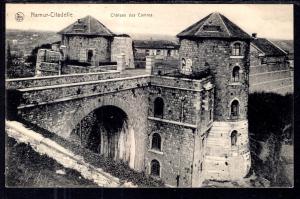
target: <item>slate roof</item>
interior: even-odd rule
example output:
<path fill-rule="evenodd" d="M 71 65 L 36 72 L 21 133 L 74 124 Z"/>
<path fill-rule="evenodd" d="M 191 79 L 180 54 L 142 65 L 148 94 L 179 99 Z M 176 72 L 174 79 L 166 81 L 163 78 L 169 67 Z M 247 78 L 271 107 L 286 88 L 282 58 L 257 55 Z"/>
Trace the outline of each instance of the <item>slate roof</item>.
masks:
<path fill-rule="evenodd" d="M 109 30 L 109 29 L 96 19 L 89 15 L 85 17 L 77 20 L 77 21 L 58 32 L 58 34 L 69 35 L 85 35 L 98 36 L 102 36 L 111 37 L 115 35 L 112 31 Z"/>
<path fill-rule="evenodd" d="M 190 26 L 178 34 L 177 33 L 177 37 L 202 38 L 231 38 L 248 39 L 252 39 L 249 35 L 223 15 L 217 12 L 215 12 L 210 14 L 194 24 Z"/>
<path fill-rule="evenodd" d="M 271 40 L 271 41 L 285 51 L 289 54 L 293 54 L 294 52 L 294 44 L 293 40 Z"/>
<path fill-rule="evenodd" d="M 285 56 L 287 53 L 281 49 L 273 43 L 270 41 L 264 38 L 257 38 L 253 40 L 252 43 L 254 45 L 260 50 L 267 56 Z"/>
<path fill-rule="evenodd" d="M 150 49 L 179 49 L 179 44 L 175 42 L 166 40 L 135 40 L 134 39 L 133 44 L 135 48 Z"/>

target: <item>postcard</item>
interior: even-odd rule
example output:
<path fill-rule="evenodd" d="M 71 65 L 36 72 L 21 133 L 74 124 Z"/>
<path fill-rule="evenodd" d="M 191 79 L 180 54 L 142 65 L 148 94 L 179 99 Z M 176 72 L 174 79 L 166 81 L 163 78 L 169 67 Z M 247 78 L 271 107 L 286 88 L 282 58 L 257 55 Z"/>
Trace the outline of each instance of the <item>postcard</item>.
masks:
<path fill-rule="evenodd" d="M 6 74 L 5 169 L 6 187 L 75 187 L 90 188 L 94 187 L 173 188 L 248 188 L 294 187 L 293 96 L 294 67 L 293 4 L 287 4 L 60 4 L 6 3 Z"/>

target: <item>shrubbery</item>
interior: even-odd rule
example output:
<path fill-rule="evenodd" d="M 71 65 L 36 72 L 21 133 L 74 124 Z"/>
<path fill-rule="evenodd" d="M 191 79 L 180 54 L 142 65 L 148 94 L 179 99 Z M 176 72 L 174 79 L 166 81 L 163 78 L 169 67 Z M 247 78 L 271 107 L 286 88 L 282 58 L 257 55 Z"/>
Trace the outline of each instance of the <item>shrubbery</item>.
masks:
<path fill-rule="evenodd" d="M 292 144 L 292 136 L 287 132 L 293 132 L 292 126 L 293 114 L 293 94 L 288 94 L 284 96 L 273 93 L 254 93 L 249 95 L 248 112 L 251 157 L 252 161 L 252 168 L 258 176 L 265 178 L 271 182 L 271 186 L 290 186 L 289 182 L 284 173 L 284 169 L 280 157 L 281 146 L 284 139 L 290 139 Z M 267 157 L 263 160 L 260 157 L 262 147 L 268 149 Z M 290 126 L 289 131 L 285 130 L 287 126 Z"/>

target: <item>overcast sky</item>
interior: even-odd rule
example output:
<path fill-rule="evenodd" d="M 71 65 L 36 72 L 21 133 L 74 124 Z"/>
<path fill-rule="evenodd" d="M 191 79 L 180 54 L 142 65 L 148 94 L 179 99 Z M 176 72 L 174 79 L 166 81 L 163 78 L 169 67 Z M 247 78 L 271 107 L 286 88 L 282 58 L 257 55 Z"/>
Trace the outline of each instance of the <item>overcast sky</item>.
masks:
<path fill-rule="evenodd" d="M 240 27 L 245 31 L 250 34 L 254 32 L 258 33 L 258 37 L 262 37 L 284 39 L 293 39 L 293 5 L 272 4 L 253 4 L 249 5 L 243 4 L 189 4 L 6 4 L 6 28 L 11 29 L 26 29 L 58 31 L 80 18 L 90 15 L 97 19 L 115 33 L 143 33 L 158 34 L 175 35 L 187 27 L 191 25 L 212 12 L 219 12 L 224 15 Z M 73 17 L 33 17 L 31 13 L 38 14 L 51 13 L 49 12 L 66 13 L 71 13 Z M 17 22 L 14 15 L 18 12 L 22 12 L 25 16 L 23 22 Z M 151 14 L 153 17 L 137 17 L 138 13 Z M 114 13 L 126 14 L 126 17 L 116 17 Z M 136 17 L 129 17 L 129 13 L 135 13 Z"/>

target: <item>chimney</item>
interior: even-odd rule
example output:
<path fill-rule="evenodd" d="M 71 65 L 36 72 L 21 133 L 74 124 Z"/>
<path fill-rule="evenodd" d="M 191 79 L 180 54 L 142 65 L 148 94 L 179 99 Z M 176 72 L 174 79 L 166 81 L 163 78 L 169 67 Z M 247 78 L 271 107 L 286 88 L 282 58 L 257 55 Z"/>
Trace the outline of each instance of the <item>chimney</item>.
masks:
<path fill-rule="evenodd" d="M 257 33 L 252 33 L 252 38 L 256 39 L 257 37 Z"/>

